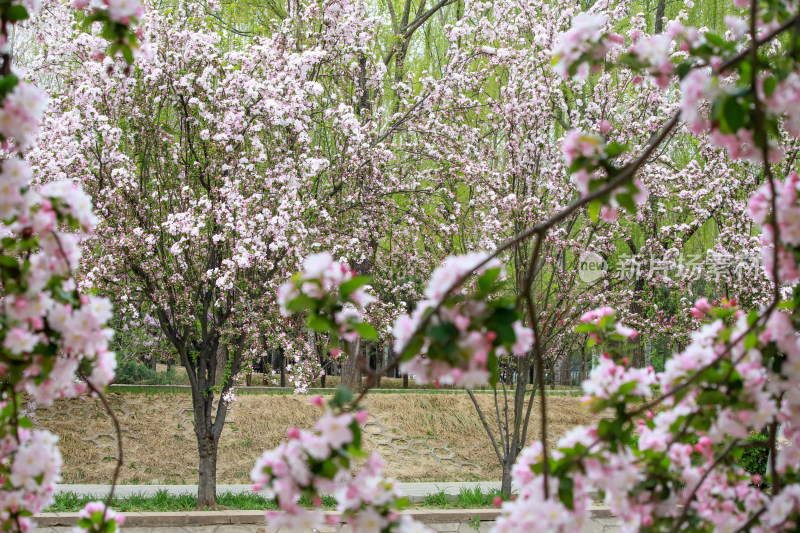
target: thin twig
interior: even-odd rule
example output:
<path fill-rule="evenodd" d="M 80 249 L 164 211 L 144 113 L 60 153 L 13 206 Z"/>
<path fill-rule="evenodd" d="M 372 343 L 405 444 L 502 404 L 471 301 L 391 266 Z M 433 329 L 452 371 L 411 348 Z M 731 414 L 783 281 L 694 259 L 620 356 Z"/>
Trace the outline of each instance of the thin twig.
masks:
<path fill-rule="evenodd" d="M 111 484 L 103 511 L 102 522 L 105 522 L 107 511 L 111 505 L 118 479 L 123 463 L 123 454 L 122 433 L 121 426 L 117 417 L 104 394 L 89 380 L 87 376 L 81 374 L 81 377 L 90 389 L 101 401 L 107 413 L 111 418 L 114 426 L 117 438 L 118 457 Z"/>

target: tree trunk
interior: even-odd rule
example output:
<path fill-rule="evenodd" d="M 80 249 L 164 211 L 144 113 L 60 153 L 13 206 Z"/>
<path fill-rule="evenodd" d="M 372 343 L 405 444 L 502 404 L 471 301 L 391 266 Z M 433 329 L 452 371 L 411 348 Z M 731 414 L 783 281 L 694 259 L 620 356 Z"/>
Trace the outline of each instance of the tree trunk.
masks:
<path fill-rule="evenodd" d="M 216 365 L 214 383 L 219 386 L 223 386 L 223 380 L 226 364 L 228 360 L 228 347 L 226 343 L 220 341 L 216 353 Z"/>
<path fill-rule="evenodd" d="M 286 360 L 285 355 L 282 348 L 279 348 L 280 368 L 280 387 L 286 387 Z"/>
<path fill-rule="evenodd" d="M 502 469 L 501 492 L 506 499 L 510 499 L 511 495 L 512 486 L 511 473 L 511 469 L 514 464 L 507 461 L 502 464 Z"/>
<path fill-rule="evenodd" d="M 200 509 L 206 507 L 211 509 L 216 508 L 216 473 L 217 451 L 217 439 L 215 439 L 213 433 L 207 433 L 198 437 L 199 464 L 198 499 L 197 508 Z"/>
<path fill-rule="evenodd" d="M 359 340 L 349 344 L 350 349 L 346 360 L 342 368 L 342 372 L 341 381 L 342 385 L 355 392 L 360 391 L 362 386 L 362 373 L 360 365 L 361 351 L 361 342 Z"/>
<path fill-rule="evenodd" d="M 666 0 L 658 0 L 655 19 L 654 28 L 654 33 L 659 34 L 663 32 L 663 21 L 665 14 L 665 8 Z"/>

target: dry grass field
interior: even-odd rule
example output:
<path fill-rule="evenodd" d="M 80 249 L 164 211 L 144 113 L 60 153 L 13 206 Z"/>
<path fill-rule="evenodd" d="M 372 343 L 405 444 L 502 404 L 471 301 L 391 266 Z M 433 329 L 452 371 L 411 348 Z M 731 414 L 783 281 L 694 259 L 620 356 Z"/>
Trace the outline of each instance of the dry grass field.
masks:
<path fill-rule="evenodd" d="M 388 464 L 388 474 L 402 481 L 487 480 L 499 479 L 497 460 L 468 396 L 464 394 L 417 394 L 377 394 L 367 398 L 366 405 L 373 417 L 365 426 L 366 449 L 382 452 Z M 163 393 L 153 394 L 111 393 L 109 398 L 122 423 L 125 454 L 121 478 L 122 483 L 196 483 L 196 447 L 191 416 L 191 400 L 187 393 Z M 221 439 L 218 469 L 218 483 L 247 483 L 254 460 L 265 449 L 275 446 L 284 437 L 287 426 L 310 428 L 320 412 L 309 404 L 306 397 L 282 395 L 241 395 L 232 407 Z M 110 480 L 116 455 L 116 441 L 111 424 L 98 401 L 90 398 L 57 402 L 53 407 L 37 409 L 35 417 L 39 426 L 52 430 L 60 436 L 60 447 L 64 458 L 63 483 L 105 483 Z M 589 423 L 591 416 L 580 407 L 580 398 L 548 396 L 548 423 L 555 438 L 576 425 Z M 487 413 L 494 414 L 493 397 L 485 394 L 476 396 Z M 534 407 L 530 439 L 537 438 L 538 419 Z"/>

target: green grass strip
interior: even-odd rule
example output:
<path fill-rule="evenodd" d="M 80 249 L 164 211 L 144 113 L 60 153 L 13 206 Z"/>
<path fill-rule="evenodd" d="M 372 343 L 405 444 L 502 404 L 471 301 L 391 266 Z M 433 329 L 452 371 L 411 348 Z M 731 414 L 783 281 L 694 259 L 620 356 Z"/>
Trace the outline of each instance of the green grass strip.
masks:
<path fill-rule="evenodd" d="M 137 495 L 114 498 L 111 506 L 116 512 L 170 512 L 195 510 L 197 503 L 196 495 L 172 495 L 163 489 L 151 496 Z M 447 495 L 443 491 L 426 496 L 421 503 L 411 505 L 416 508 L 457 509 L 488 508 L 494 507 L 494 497 L 501 495 L 499 490 L 482 491 L 479 486 L 473 489 L 462 488 L 458 496 Z M 217 494 L 217 503 L 232 510 L 277 510 L 279 506 L 273 501 L 254 493 L 227 493 Z M 60 492 L 55 495 L 55 502 L 44 512 L 78 512 L 89 502 L 100 500 L 105 501 L 105 498 L 79 495 L 72 492 Z M 328 496 L 322 496 L 323 509 L 334 510 L 336 506 L 335 498 Z M 311 502 L 306 498 L 302 498 L 300 504 L 306 507 L 311 507 Z"/>

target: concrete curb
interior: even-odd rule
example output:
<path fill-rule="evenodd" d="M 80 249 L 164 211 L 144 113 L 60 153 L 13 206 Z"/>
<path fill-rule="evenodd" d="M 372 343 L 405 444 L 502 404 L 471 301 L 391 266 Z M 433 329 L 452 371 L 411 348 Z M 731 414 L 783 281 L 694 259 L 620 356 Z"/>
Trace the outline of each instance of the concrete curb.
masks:
<path fill-rule="evenodd" d="M 171 512 L 130 512 L 122 513 L 125 517 L 125 527 L 169 527 L 225 525 L 264 524 L 264 511 L 250 510 L 230 511 L 193 511 Z M 402 512 L 425 524 L 439 523 L 472 522 L 476 520 L 483 521 L 494 521 L 500 516 L 500 509 L 446 509 L 444 510 L 411 510 Z M 77 526 L 78 513 L 43 513 L 35 517 L 38 527 Z M 611 518 L 612 516 L 608 509 L 603 507 L 592 507 L 590 518 Z M 325 512 L 326 515 L 338 516 L 337 512 Z"/>

